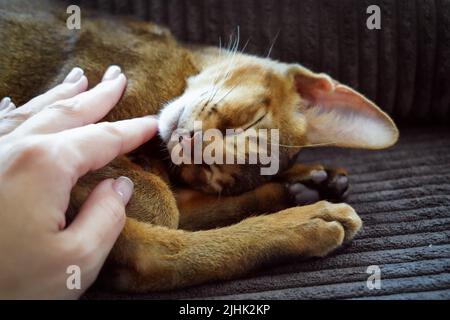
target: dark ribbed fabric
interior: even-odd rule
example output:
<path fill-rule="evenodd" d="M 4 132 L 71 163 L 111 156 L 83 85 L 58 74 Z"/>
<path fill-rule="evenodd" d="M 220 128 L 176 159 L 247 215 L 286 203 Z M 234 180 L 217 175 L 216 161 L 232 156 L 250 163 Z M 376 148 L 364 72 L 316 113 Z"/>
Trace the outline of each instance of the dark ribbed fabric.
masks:
<path fill-rule="evenodd" d="M 229 36 L 239 25 L 241 36 L 241 47 L 250 39 L 246 52 L 265 55 L 275 38 L 276 40 L 270 57 L 289 62 L 299 62 L 316 71 L 326 72 L 342 82 L 360 90 L 399 121 L 419 123 L 430 122 L 449 123 L 450 116 L 450 0 L 215 0 L 77 0 L 80 5 L 118 14 L 130 15 L 167 25 L 180 40 L 218 45 L 220 37 L 225 44 Z M 368 30 L 366 26 L 367 7 L 374 4 L 381 7 L 381 30 Z"/>
<path fill-rule="evenodd" d="M 349 245 L 328 257 L 307 261 L 300 261 L 265 269 L 242 279 L 224 282 L 219 282 L 168 293 L 156 293 L 141 295 L 119 295 L 95 292 L 88 294 L 87 298 L 219 298 L 242 299 L 320 299 L 341 298 L 450 299 L 450 129 L 404 129 L 399 144 L 394 148 L 379 152 L 332 149 L 306 149 L 299 155 L 302 162 L 316 162 L 342 166 L 349 169 L 352 190 L 349 201 L 360 215 L 364 223 L 363 229 Z M 381 290 L 369 290 L 365 284 L 369 275 L 366 271 L 369 265 L 379 265 L 381 269 Z"/>

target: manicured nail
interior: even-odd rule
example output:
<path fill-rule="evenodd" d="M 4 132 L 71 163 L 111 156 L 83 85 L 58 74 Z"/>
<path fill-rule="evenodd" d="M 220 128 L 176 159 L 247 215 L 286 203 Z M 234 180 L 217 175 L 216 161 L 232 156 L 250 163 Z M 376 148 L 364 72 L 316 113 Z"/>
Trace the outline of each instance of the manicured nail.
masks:
<path fill-rule="evenodd" d="M 115 79 L 121 74 L 121 69 L 120 67 L 116 65 L 113 65 L 108 68 L 103 77 L 102 81 L 114 80 Z"/>
<path fill-rule="evenodd" d="M 11 103 L 11 99 L 8 97 L 4 97 L 0 102 L 0 110 L 6 109 Z"/>
<path fill-rule="evenodd" d="M 128 203 L 132 195 L 134 187 L 132 180 L 127 177 L 121 176 L 114 181 L 112 186 L 115 192 L 121 197 L 124 204 L 125 205 Z"/>
<path fill-rule="evenodd" d="M 3 111 L 9 112 L 15 109 L 16 109 L 16 107 L 14 103 L 12 102 L 10 102 L 9 107 L 8 106 L 5 110 L 4 108 Z"/>
<path fill-rule="evenodd" d="M 83 76 L 84 72 L 81 68 L 77 67 L 74 67 L 66 77 L 63 82 L 64 83 L 75 83 Z"/>

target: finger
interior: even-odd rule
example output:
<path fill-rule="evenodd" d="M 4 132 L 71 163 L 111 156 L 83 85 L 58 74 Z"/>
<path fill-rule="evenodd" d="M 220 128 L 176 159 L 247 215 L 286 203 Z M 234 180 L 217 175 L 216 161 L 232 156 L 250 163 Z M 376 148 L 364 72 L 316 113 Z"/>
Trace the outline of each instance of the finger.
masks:
<path fill-rule="evenodd" d="M 116 179 L 109 179 L 102 182 L 93 190 L 81 208 L 75 219 L 64 232 L 73 239 L 80 239 L 84 245 L 88 246 L 87 254 L 93 253 L 96 260 L 94 263 L 100 269 L 105 259 L 112 248 L 124 225 L 126 216 L 125 213 L 125 207 L 131 197 L 133 190 L 133 183 L 129 178 L 123 177 Z"/>
<path fill-rule="evenodd" d="M 0 120 L 5 120 L 6 122 L 6 117 L 5 117 L 8 113 L 16 108 L 15 104 L 13 103 L 9 97 L 4 97 L 0 102 Z"/>
<path fill-rule="evenodd" d="M 10 119 L 8 119 L 9 113 L 15 109 L 16 107 L 9 97 L 7 97 L 2 99 L 0 103 L 0 137 L 5 135 L 9 133 L 15 129 L 19 124 L 19 123 Z"/>
<path fill-rule="evenodd" d="M 4 125 L 1 132 L 3 135 L 11 132 L 38 113 L 42 111 L 45 107 L 53 103 L 59 99 L 65 99 L 76 95 L 86 90 L 89 82 L 85 76 L 81 75 L 81 78 L 74 82 L 69 82 L 65 81 L 64 83 L 33 99 L 21 107 L 17 108 L 11 103 L 7 109 L 7 113 L 4 113 L 5 110 L 0 112 L 4 121 Z"/>
<path fill-rule="evenodd" d="M 45 93 L 34 98 L 19 108 L 25 111 L 31 115 L 33 115 L 41 111 L 41 110 L 59 100 L 66 99 L 70 98 L 86 90 L 88 85 L 87 79 L 84 75 L 84 71 L 80 68 L 76 67 L 71 70 L 62 83 L 51 89 Z"/>
<path fill-rule="evenodd" d="M 64 166 L 72 175 L 72 181 L 76 181 L 76 179 L 90 171 L 98 169 L 106 165 L 118 156 L 129 152 L 135 149 L 153 137 L 157 131 L 157 122 L 155 118 L 151 117 L 144 117 L 129 120 L 125 120 L 112 123 L 106 122 L 68 130 L 57 134 L 60 147 L 59 155 L 64 158 Z"/>
<path fill-rule="evenodd" d="M 31 119 L 20 128 L 20 132 L 25 134 L 34 133 L 52 133 L 97 122 L 103 118 L 118 102 L 126 86 L 126 78 L 118 66 L 111 66 L 107 71 L 102 81 L 94 88 L 68 99 L 56 101 L 48 107 Z"/>
<path fill-rule="evenodd" d="M 11 103 L 12 103 L 10 98 L 8 97 L 4 97 L 0 102 L 0 112 L 10 107 Z"/>
<path fill-rule="evenodd" d="M 15 110 L 16 108 L 15 104 L 12 102 L 10 102 L 9 107 L 8 107 L 2 111 L 6 112 L 4 113 L 9 113 L 11 111 Z"/>

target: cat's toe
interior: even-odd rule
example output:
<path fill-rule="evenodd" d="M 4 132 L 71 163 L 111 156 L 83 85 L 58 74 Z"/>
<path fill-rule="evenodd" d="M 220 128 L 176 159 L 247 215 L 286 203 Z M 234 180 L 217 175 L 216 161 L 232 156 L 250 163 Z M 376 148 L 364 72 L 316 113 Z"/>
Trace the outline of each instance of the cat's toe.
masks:
<path fill-rule="evenodd" d="M 317 184 L 319 184 L 327 180 L 328 176 L 327 172 L 324 170 L 312 170 L 310 173 L 310 177 L 311 181 Z"/>
<path fill-rule="evenodd" d="M 309 187 L 301 183 L 294 183 L 287 186 L 290 199 L 294 205 L 305 205 L 314 203 L 320 200 L 320 195 L 318 190 Z"/>
<path fill-rule="evenodd" d="M 348 177 L 346 173 L 340 170 L 328 170 L 328 178 L 325 182 L 321 189 L 322 198 L 326 199 L 333 202 L 340 202 L 344 200 L 348 197 L 349 191 L 349 181 Z"/>
<path fill-rule="evenodd" d="M 311 204 L 320 200 L 327 200 L 331 202 L 343 202 L 347 197 L 349 193 L 349 180 L 346 171 L 339 168 L 325 169 L 317 168 L 309 172 L 307 178 L 297 181 L 290 181 L 287 185 L 289 197 L 294 205 L 304 205 Z"/>

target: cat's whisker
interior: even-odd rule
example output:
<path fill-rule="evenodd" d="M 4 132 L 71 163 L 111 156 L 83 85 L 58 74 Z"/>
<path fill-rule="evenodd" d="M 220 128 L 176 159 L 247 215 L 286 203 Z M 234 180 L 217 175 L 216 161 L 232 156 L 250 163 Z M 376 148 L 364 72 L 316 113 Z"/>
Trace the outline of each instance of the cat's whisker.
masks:
<path fill-rule="evenodd" d="M 338 143 L 334 142 L 329 142 L 327 143 L 310 144 L 302 145 L 290 145 L 278 144 L 270 143 L 270 145 L 283 147 L 286 148 L 300 148 L 317 147 L 330 146 L 334 146 Z"/>
<path fill-rule="evenodd" d="M 233 34 L 230 34 L 229 37 L 229 39 L 226 51 L 227 51 L 228 55 L 230 56 L 232 51 L 231 50 L 234 40 L 234 38 Z"/>
<path fill-rule="evenodd" d="M 240 29 L 239 25 L 237 26 L 236 39 L 232 48 L 230 52 L 231 57 L 226 70 L 224 80 L 222 81 L 225 81 L 229 76 L 230 72 L 235 60 L 237 51 L 239 46 L 240 38 Z"/>
<path fill-rule="evenodd" d="M 213 101 L 220 88 L 219 80 L 221 73 L 220 75 L 220 71 L 215 77 L 213 81 L 213 85 L 211 95 L 206 104 L 208 104 L 212 101 Z"/>
<path fill-rule="evenodd" d="M 233 34 L 230 35 L 230 38 L 229 43 L 227 48 L 228 54 L 229 56 L 233 55 L 232 56 L 227 67 L 227 73 L 226 71 L 224 78 L 223 76 L 222 82 L 224 82 L 227 78 L 233 64 L 234 58 L 235 55 L 239 46 L 240 36 L 239 25 L 237 28 L 237 35 L 234 41 L 233 40 Z M 219 90 L 217 87 L 219 83 L 218 78 L 219 80 L 220 74 L 219 72 L 213 81 L 213 86 L 211 91 L 211 95 L 205 104 L 209 104 L 215 97 Z M 220 51 L 221 49 L 221 39 L 219 36 L 220 46 Z"/>
<path fill-rule="evenodd" d="M 242 49 L 240 51 L 241 54 L 244 54 L 245 50 L 247 47 L 250 41 L 250 38 L 248 38 Z"/>
<path fill-rule="evenodd" d="M 218 89 L 218 81 L 220 77 L 220 72 L 218 72 L 214 78 L 213 82 L 213 86 L 211 90 L 211 94 L 206 103 L 207 104 L 209 104 L 214 98 L 217 93 Z"/>
<path fill-rule="evenodd" d="M 269 48 L 268 53 L 266 57 L 266 58 L 270 58 L 270 55 L 278 38 L 280 33 L 280 28 L 277 33 L 272 41 L 272 42 Z"/>

